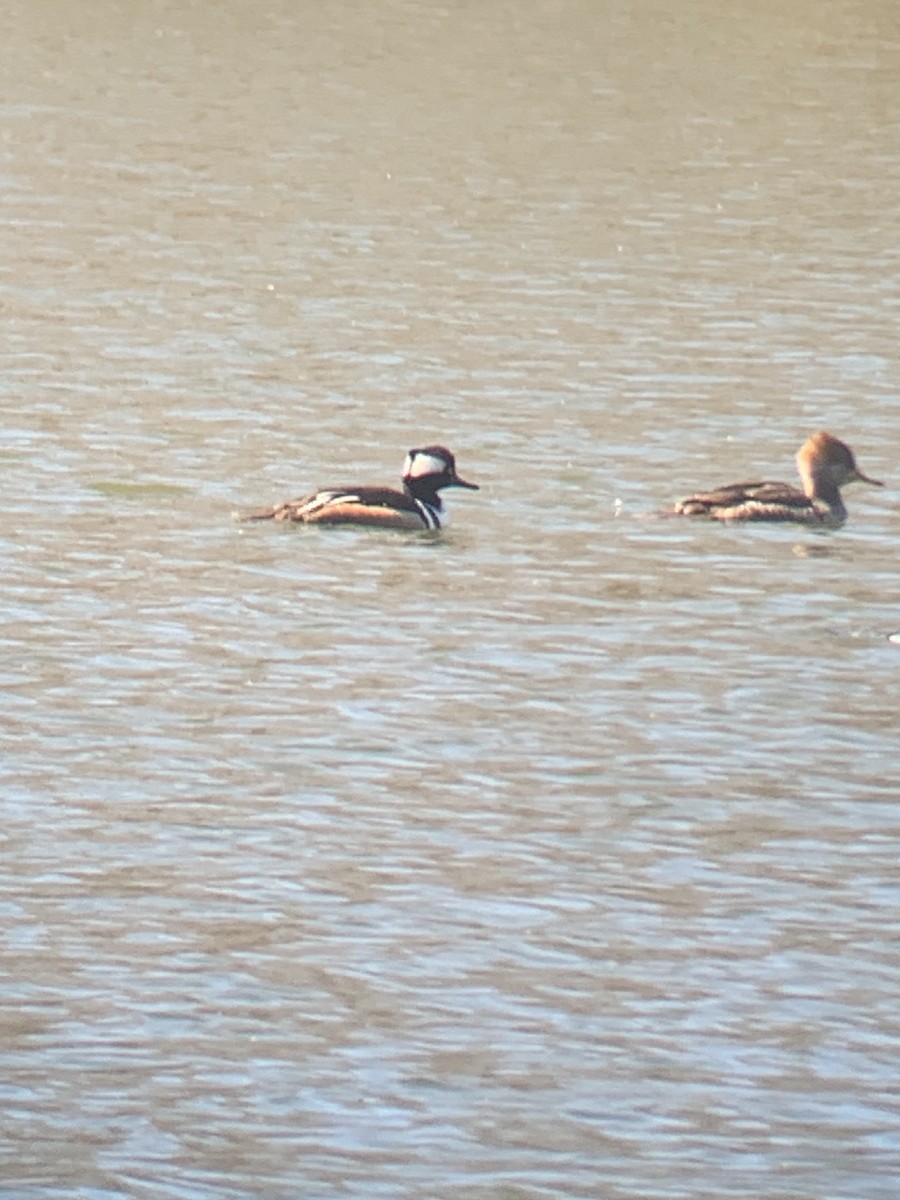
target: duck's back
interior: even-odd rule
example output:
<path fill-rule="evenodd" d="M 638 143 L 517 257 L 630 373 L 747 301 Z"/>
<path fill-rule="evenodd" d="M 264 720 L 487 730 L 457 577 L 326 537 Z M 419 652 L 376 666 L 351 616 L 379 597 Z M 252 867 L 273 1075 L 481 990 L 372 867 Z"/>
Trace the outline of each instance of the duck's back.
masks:
<path fill-rule="evenodd" d="M 263 520 L 290 521 L 313 524 L 356 524 L 388 528 L 417 530 L 429 527 L 421 506 L 412 497 L 397 489 L 377 486 L 321 488 L 302 497 L 250 515 L 247 520 Z"/>
<path fill-rule="evenodd" d="M 675 513 L 689 516 L 703 516 L 722 521 L 787 521 L 819 523 L 825 517 L 802 490 L 782 482 L 760 481 L 738 483 L 721 487 L 685 498 L 676 504 Z"/>

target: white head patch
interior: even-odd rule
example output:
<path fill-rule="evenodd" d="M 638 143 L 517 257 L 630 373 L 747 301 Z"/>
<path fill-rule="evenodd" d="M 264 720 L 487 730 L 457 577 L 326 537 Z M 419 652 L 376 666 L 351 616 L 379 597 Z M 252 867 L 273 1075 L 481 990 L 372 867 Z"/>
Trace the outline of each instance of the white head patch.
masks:
<path fill-rule="evenodd" d="M 408 455 L 404 465 L 403 478 L 419 478 L 431 475 L 442 475 L 447 471 L 448 465 L 444 459 L 434 455 L 419 452 L 414 455 Z"/>

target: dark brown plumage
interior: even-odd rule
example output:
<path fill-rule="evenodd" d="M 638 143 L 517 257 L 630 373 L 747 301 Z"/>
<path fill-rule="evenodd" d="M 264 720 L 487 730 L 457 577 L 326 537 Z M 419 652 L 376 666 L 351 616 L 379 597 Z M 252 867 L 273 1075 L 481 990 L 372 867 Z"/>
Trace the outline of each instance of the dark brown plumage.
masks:
<path fill-rule="evenodd" d="M 402 530 L 437 530 L 447 523 L 446 513 L 439 495 L 440 490 L 452 487 L 478 490 L 478 485 L 465 481 L 457 475 L 454 455 L 443 446 L 433 445 L 409 451 L 404 466 L 401 490 L 371 485 L 321 488 L 307 495 L 243 517 L 244 521 L 277 520 L 310 524 L 341 525 L 348 524 Z"/>
<path fill-rule="evenodd" d="M 809 437 L 797 454 L 797 466 L 803 485 L 803 490 L 786 483 L 769 481 L 737 483 L 689 496 L 676 504 L 672 513 L 694 517 L 699 516 L 722 521 L 782 521 L 835 526 L 842 524 L 848 515 L 839 488 L 856 480 L 883 487 L 882 483 L 863 474 L 857 466 L 851 448 L 824 430 Z"/>

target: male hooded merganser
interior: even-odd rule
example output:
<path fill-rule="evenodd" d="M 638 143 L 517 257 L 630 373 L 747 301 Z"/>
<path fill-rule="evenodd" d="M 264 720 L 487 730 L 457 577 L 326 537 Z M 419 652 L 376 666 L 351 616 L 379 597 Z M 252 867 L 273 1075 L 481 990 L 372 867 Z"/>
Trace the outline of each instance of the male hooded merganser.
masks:
<path fill-rule="evenodd" d="M 478 491 L 478 485 L 466 481 L 457 476 L 454 455 L 442 446 L 433 445 L 409 451 L 403 469 L 403 490 L 377 486 L 335 487 L 317 490 L 305 496 L 244 517 L 247 521 L 268 519 L 330 525 L 353 524 L 401 530 L 438 530 L 447 524 L 447 516 L 439 494 L 442 489 L 456 486 Z"/>
<path fill-rule="evenodd" d="M 797 466 L 803 485 L 802 490 L 786 483 L 765 481 L 733 484 L 685 498 L 675 505 L 673 513 L 691 516 L 702 516 L 722 521 L 783 521 L 817 525 L 840 526 L 847 517 L 839 488 L 856 480 L 883 487 L 881 482 L 867 476 L 858 469 L 851 448 L 827 432 L 819 431 L 808 438 L 797 454 Z"/>

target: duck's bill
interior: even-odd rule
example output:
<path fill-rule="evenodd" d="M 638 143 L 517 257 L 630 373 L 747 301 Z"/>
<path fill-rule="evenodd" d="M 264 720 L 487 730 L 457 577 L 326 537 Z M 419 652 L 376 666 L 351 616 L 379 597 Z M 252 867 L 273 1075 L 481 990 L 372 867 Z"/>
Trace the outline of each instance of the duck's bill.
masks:
<path fill-rule="evenodd" d="M 453 486 L 460 487 L 471 490 L 480 490 L 479 485 L 464 480 L 457 476 L 453 479 Z"/>
<path fill-rule="evenodd" d="M 880 487 L 884 486 L 883 481 L 876 480 L 864 474 L 857 467 L 855 474 L 856 481 L 867 483 L 871 485 Z"/>

